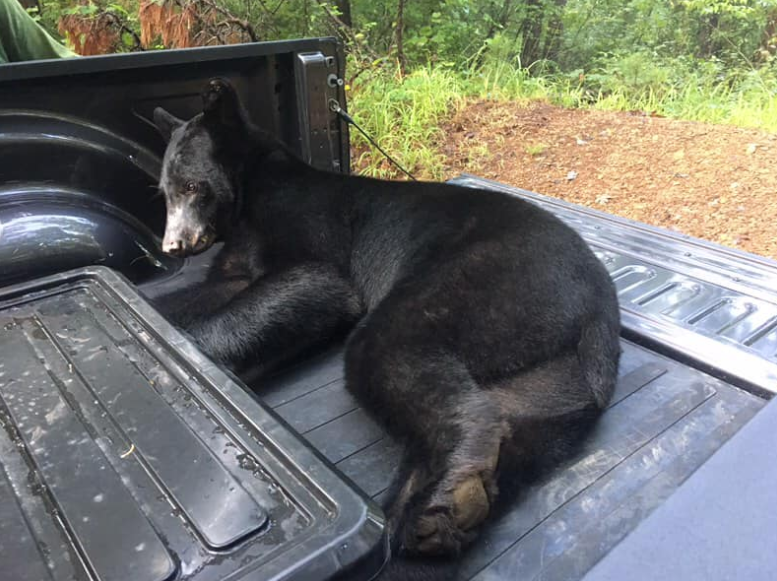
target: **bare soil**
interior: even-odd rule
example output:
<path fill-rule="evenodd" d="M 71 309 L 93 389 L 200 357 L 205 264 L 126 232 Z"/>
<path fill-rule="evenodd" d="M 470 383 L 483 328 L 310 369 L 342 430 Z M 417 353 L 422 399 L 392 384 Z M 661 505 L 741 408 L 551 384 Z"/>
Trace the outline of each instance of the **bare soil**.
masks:
<path fill-rule="evenodd" d="M 667 119 L 632 113 L 564 109 L 544 103 L 533 104 L 474 102 L 455 115 L 445 128 L 446 141 L 439 146 L 447 159 L 446 175 L 450 177 L 467 172 L 536 192 L 777 259 L 777 236 L 773 230 L 777 220 L 777 135 L 756 130 Z"/>

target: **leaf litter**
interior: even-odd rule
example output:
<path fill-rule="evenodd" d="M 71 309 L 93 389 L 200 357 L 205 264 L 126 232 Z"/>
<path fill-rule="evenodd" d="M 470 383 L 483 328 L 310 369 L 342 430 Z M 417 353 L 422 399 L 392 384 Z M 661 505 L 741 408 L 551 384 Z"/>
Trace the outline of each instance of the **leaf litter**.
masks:
<path fill-rule="evenodd" d="M 447 139 L 439 147 L 447 159 L 446 178 L 466 172 L 562 199 L 757 254 L 777 259 L 777 237 L 772 229 L 777 220 L 777 134 L 731 126 L 682 121 L 625 112 L 567 109 L 540 102 L 527 104 L 475 101 L 457 112 L 444 129 Z"/>

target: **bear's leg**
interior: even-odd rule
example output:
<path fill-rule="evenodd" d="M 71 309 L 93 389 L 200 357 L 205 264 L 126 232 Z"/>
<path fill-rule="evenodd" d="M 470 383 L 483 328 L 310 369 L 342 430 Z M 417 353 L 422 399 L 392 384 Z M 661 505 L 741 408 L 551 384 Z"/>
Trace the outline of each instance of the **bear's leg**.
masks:
<path fill-rule="evenodd" d="M 348 388 L 366 408 L 405 444 L 405 455 L 398 480 L 390 496 L 387 510 L 393 543 L 402 551 L 427 554 L 455 553 L 472 539 L 477 528 L 487 517 L 496 494 L 495 475 L 501 442 L 507 434 L 508 425 L 497 407 L 474 381 L 463 364 L 453 356 L 443 352 L 411 348 L 403 340 L 389 345 L 380 339 L 374 341 L 366 336 L 374 332 L 385 337 L 381 330 L 362 327 L 351 336 L 346 353 L 346 380 Z"/>
<path fill-rule="evenodd" d="M 291 357 L 320 342 L 352 326 L 362 313 L 361 302 L 348 281 L 342 278 L 335 267 L 319 263 L 300 265 L 259 278 L 215 313 L 190 327 L 189 331 L 205 352 L 212 358 L 227 365 L 236 365 L 250 358 L 253 364 L 268 366 Z"/>
<path fill-rule="evenodd" d="M 584 383 L 576 354 L 563 355 L 501 381 L 484 386 L 477 385 L 464 364 L 455 355 L 413 344 L 379 328 L 363 325 L 351 336 L 346 354 L 346 379 L 349 390 L 405 444 L 405 457 L 386 509 L 393 543 L 398 550 L 417 555 L 454 555 L 473 540 L 483 522 L 492 514 L 501 483 L 528 480 L 542 468 L 554 467 L 574 452 L 601 413 L 592 391 Z"/>

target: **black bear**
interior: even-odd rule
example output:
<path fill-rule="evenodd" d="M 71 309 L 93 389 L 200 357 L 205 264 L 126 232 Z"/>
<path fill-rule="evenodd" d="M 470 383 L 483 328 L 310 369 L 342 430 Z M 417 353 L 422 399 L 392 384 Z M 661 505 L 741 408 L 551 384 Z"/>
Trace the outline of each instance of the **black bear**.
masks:
<path fill-rule="evenodd" d="M 439 556 L 453 556 L 467 546 L 493 511 L 501 485 L 556 464 L 583 439 L 609 401 L 616 382 L 619 354 L 619 312 L 615 290 L 606 270 L 578 234 L 549 213 L 514 196 L 438 183 L 391 182 L 320 171 L 303 163 L 288 148 L 250 122 L 231 85 L 215 78 L 203 89 L 204 112 L 185 122 L 158 108 L 154 114 L 156 124 L 168 141 L 160 183 L 168 209 L 163 250 L 180 256 L 203 252 L 219 239 L 224 243 L 205 284 L 195 293 L 186 291 L 161 302 L 159 308 L 186 329 L 209 356 L 236 370 L 247 362 L 264 370 L 348 331 L 344 366 L 348 390 L 407 448 L 386 510 L 394 559 L 380 579 L 411 578 Z"/>

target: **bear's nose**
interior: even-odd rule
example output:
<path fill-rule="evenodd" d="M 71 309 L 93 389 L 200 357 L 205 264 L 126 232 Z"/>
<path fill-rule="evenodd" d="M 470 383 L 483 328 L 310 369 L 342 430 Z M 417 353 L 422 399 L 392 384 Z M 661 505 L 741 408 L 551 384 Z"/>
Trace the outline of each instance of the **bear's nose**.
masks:
<path fill-rule="evenodd" d="M 164 253 L 176 256 L 181 256 L 184 252 L 184 247 L 183 242 L 180 238 L 175 240 L 165 241 L 164 240 L 162 249 Z"/>

